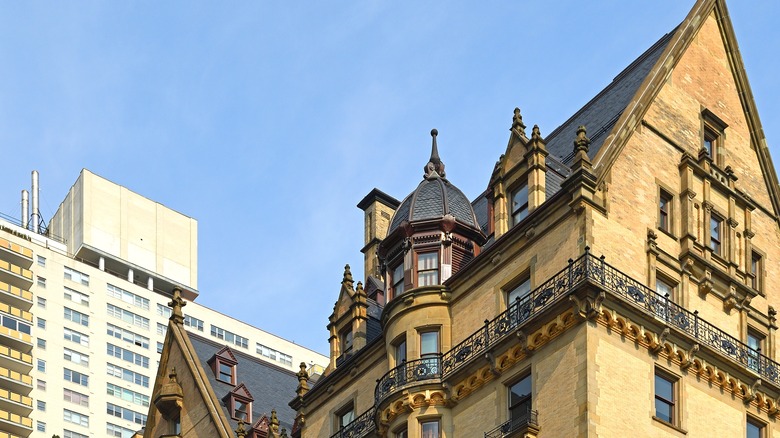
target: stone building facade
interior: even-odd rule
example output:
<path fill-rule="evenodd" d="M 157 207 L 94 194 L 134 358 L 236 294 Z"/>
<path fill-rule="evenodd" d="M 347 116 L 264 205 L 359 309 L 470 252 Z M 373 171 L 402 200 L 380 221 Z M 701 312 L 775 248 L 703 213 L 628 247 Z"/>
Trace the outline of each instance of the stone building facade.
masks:
<path fill-rule="evenodd" d="M 780 278 L 780 191 L 724 1 L 698 0 L 680 25 L 653 45 L 577 113 L 544 138 L 536 125 L 528 132 L 519 110 L 514 111 L 508 144 L 486 181 L 488 190 L 471 202 L 452 184 L 464 175 L 446 175 L 433 131 L 433 148 L 422 183 L 401 202 L 375 189 L 359 205 L 366 213 L 366 282 L 355 282 L 347 267 L 329 325 L 331 361 L 315 386 L 300 385 L 290 405 L 297 413 L 291 436 L 309 438 L 382 436 L 399 438 L 628 436 L 679 437 L 770 437 L 779 434 L 780 370 L 776 348 L 778 294 L 772 287 Z"/>

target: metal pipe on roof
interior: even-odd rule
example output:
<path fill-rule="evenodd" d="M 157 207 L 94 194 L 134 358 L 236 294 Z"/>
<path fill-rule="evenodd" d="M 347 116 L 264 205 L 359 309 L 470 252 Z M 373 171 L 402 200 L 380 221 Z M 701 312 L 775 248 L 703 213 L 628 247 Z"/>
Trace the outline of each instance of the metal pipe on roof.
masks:
<path fill-rule="evenodd" d="M 40 216 L 39 205 L 39 173 L 35 169 L 32 173 L 32 210 L 31 214 L 32 222 L 32 229 L 35 233 L 39 233 Z"/>
<path fill-rule="evenodd" d="M 21 190 L 21 203 L 22 201 L 21 210 L 21 224 L 23 228 L 28 229 L 29 225 L 29 192 L 26 190 Z"/>

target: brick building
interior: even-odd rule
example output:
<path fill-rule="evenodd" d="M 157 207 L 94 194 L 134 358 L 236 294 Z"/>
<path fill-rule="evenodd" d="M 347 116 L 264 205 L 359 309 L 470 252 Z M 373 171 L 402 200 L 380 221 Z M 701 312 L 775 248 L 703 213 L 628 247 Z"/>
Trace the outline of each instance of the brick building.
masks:
<path fill-rule="evenodd" d="M 768 437 L 778 433 L 780 373 L 776 349 L 776 312 L 780 299 L 771 286 L 780 279 L 780 201 L 778 184 L 724 1 L 698 0 L 684 20 L 625 69 L 607 87 L 559 127 L 544 137 L 535 125 L 528 133 L 519 109 L 514 112 L 508 145 L 486 180 L 487 190 L 475 200 L 469 200 L 452 184 L 464 175 L 446 175 L 435 133 L 423 181 L 402 201 L 375 189 L 358 206 L 365 211 L 366 282 L 356 282 L 347 268 L 330 322 L 330 364 L 316 386 L 300 385 L 290 406 L 298 412 L 292 434 L 303 438 L 352 437 L 530 437 L 615 436 Z"/>

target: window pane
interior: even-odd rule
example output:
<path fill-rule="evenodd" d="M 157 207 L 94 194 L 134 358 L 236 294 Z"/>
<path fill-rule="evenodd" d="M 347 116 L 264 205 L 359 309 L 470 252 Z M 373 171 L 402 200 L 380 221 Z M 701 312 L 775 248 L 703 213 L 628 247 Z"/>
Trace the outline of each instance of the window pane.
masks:
<path fill-rule="evenodd" d="M 657 396 L 669 401 L 673 401 L 673 383 L 666 379 L 660 376 L 656 375 L 655 378 L 655 391 Z"/>
<path fill-rule="evenodd" d="M 661 400 L 657 399 L 655 401 L 656 412 L 655 416 L 662 420 L 667 422 L 672 423 L 672 410 L 673 406 Z"/>
<path fill-rule="evenodd" d="M 518 298 L 522 299 L 530 293 L 531 289 L 530 282 L 530 278 L 527 278 L 520 284 L 513 289 L 508 293 L 508 301 L 507 305 L 509 306 L 515 303 Z"/>
<path fill-rule="evenodd" d="M 527 185 L 522 187 L 515 192 L 512 197 L 512 210 L 513 224 L 516 224 L 526 217 L 528 214 L 528 189 Z"/>
<path fill-rule="evenodd" d="M 762 438 L 762 431 L 763 427 L 755 423 L 748 419 L 747 425 L 747 429 L 746 438 Z"/>
<path fill-rule="evenodd" d="M 522 401 L 527 398 L 531 395 L 531 376 L 529 375 L 524 378 L 510 387 L 510 407 Z"/>
<path fill-rule="evenodd" d="M 432 332 L 425 332 L 421 334 L 421 355 L 429 354 L 433 354 L 438 353 L 438 334 L 437 330 Z"/>
<path fill-rule="evenodd" d="M 422 438 L 439 438 L 439 425 L 438 420 L 434 422 L 428 422 L 422 423 Z"/>

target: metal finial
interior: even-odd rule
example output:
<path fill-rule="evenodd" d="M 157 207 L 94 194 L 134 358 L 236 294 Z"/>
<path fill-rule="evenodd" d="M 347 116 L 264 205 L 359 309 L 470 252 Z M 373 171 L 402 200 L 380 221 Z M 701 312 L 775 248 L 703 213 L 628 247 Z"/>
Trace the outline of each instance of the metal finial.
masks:
<path fill-rule="evenodd" d="M 424 168 L 424 176 L 426 179 L 434 177 L 445 177 L 444 165 L 439 156 L 437 145 L 437 141 L 438 129 L 431 129 L 432 143 L 431 155 L 429 161 Z"/>

